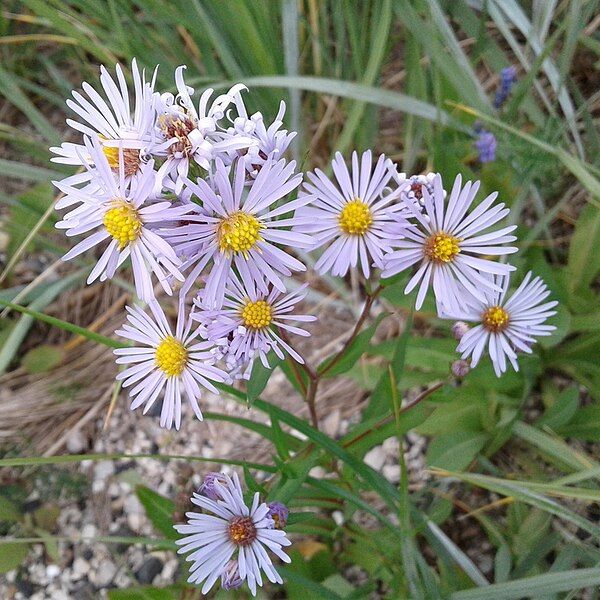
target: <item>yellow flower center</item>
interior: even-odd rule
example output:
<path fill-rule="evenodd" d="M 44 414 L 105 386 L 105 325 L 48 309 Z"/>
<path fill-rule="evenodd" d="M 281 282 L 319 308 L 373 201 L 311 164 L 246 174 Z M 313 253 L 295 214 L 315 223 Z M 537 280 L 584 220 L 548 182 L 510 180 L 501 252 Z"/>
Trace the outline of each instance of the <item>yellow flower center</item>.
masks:
<path fill-rule="evenodd" d="M 103 223 L 109 234 L 118 242 L 121 251 L 130 243 L 136 240 L 139 236 L 142 226 L 142 222 L 135 208 L 130 204 L 124 200 L 118 199 L 114 201 L 113 206 L 104 214 Z"/>
<path fill-rule="evenodd" d="M 509 326 L 509 314 L 505 309 L 499 306 L 494 306 L 487 309 L 482 315 L 482 322 L 485 328 L 494 333 L 502 332 Z"/>
<path fill-rule="evenodd" d="M 258 330 L 264 329 L 270 325 L 272 321 L 272 307 L 264 300 L 259 300 L 254 302 L 248 301 L 245 305 L 241 312 L 241 316 L 244 326 L 249 329 Z"/>
<path fill-rule="evenodd" d="M 339 227 L 344 233 L 352 235 L 364 235 L 369 229 L 373 221 L 372 214 L 367 204 L 358 199 L 347 202 L 338 217 Z"/>
<path fill-rule="evenodd" d="M 188 352 L 181 342 L 180 342 L 172 336 L 168 336 L 161 341 L 156 349 L 155 358 L 156 364 L 168 377 L 179 376 L 183 371 L 187 363 L 188 357 Z"/>
<path fill-rule="evenodd" d="M 231 541 L 238 546 L 249 546 L 256 538 L 257 530 L 256 532 L 256 527 L 250 517 L 237 516 L 230 520 L 228 527 L 228 533 Z"/>
<path fill-rule="evenodd" d="M 139 150 L 130 148 L 125 148 L 122 150 L 124 166 L 124 174 L 128 177 L 134 175 L 139 170 L 140 164 L 140 154 Z M 111 146 L 103 145 L 102 149 L 105 156 L 111 169 L 117 173 L 119 170 L 119 148 Z"/>
<path fill-rule="evenodd" d="M 261 240 L 260 231 L 264 226 L 257 218 L 252 215 L 242 212 L 237 212 L 222 220 L 217 227 L 217 238 L 220 250 L 225 253 L 238 252 L 245 255 L 257 242 Z"/>
<path fill-rule="evenodd" d="M 447 234 L 443 232 L 439 232 L 430 236 L 425 242 L 424 251 L 425 256 L 434 262 L 441 263 L 447 263 L 452 261 L 460 251 L 460 239 Z"/>

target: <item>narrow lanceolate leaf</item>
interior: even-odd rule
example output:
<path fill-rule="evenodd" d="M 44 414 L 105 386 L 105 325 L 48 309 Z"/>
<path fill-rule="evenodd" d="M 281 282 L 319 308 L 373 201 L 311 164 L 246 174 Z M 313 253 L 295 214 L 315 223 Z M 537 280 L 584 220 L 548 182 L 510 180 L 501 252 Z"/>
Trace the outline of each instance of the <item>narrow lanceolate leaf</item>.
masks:
<path fill-rule="evenodd" d="M 600 583 L 600 568 L 588 568 L 545 574 L 502 583 L 492 584 L 484 590 L 476 589 L 456 592 L 451 595 L 451 600 L 481 600 L 485 599 L 494 600 L 517 600 L 523 598 L 547 597 L 551 594 L 584 588 L 595 589 Z"/>
<path fill-rule="evenodd" d="M 273 473 L 278 470 L 274 467 L 269 465 L 241 460 L 230 460 L 225 458 L 217 457 L 207 458 L 195 456 L 160 454 L 85 454 L 83 455 L 62 455 L 43 457 L 17 457 L 0 459 L 0 467 L 34 466 L 52 464 L 59 464 L 74 463 L 86 461 L 96 461 L 126 459 L 132 459 L 179 460 L 193 461 L 240 466 L 246 465 L 250 468 L 266 472 Z"/>
<path fill-rule="evenodd" d="M 561 497 L 569 497 L 589 500 L 595 502 L 600 501 L 600 491 L 549 484 L 514 481 L 477 474 L 449 472 L 447 471 L 433 470 L 434 475 L 455 478 L 468 483 L 526 503 L 575 524 L 600 540 L 600 527 L 545 495 L 550 494 Z"/>
<path fill-rule="evenodd" d="M 124 343 L 102 335 L 85 328 L 62 320 L 26 307 L 11 303 L 0 299 L 0 305 L 7 307 L 13 310 L 17 311 L 41 321 L 81 336 L 89 340 L 97 342 L 113 348 L 122 348 L 127 346 Z"/>
<path fill-rule="evenodd" d="M 247 85 L 257 87 L 279 87 L 309 91 L 354 99 L 403 112 L 461 130 L 467 129 L 447 113 L 428 103 L 394 91 L 347 81 L 325 78 L 300 76 L 296 77 L 280 76 L 264 76 L 262 77 L 249 77 L 244 80 Z M 224 88 L 230 86 L 232 82 L 220 82 L 212 86 L 216 88 Z"/>
<path fill-rule="evenodd" d="M 144 507 L 147 515 L 156 530 L 169 539 L 177 539 L 178 535 L 173 526 L 173 514 L 175 510 L 175 504 L 172 500 L 161 495 L 145 486 L 140 485 L 136 487 L 136 494 L 141 503 Z"/>

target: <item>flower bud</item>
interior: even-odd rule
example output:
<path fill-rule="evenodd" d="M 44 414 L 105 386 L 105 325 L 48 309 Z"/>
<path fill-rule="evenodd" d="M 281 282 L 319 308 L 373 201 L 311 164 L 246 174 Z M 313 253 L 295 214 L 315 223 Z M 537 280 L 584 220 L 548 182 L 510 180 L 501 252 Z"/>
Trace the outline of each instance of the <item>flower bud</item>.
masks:
<path fill-rule="evenodd" d="M 239 573 L 239 565 L 237 559 L 231 559 L 226 565 L 221 575 L 221 587 L 227 591 L 238 588 L 242 585 L 243 581 Z"/>
<path fill-rule="evenodd" d="M 198 493 L 214 501 L 222 499 L 215 488 L 215 482 L 218 482 L 222 484 L 226 484 L 226 480 L 222 473 L 214 472 L 210 472 L 206 474 L 203 482 L 198 489 Z"/>
<path fill-rule="evenodd" d="M 452 329 L 452 333 L 455 340 L 460 341 L 462 337 L 466 334 L 469 329 L 468 324 L 462 321 L 458 321 L 453 324 Z"/>
<path fill-rule="evenodd" d="M 460 359 L 454 361 L 451 366 L 451 371 L 454 376 L 458 378 L 463 378 L 470 372 L 470 367 L 469 363 L 465 360 Z"/>
<path fill-rule="evenodd" d="M 268 504 L 269 509 L 268 516 L 273 519 L 274 523 L 274 529 L 282 529 L 286 526 L 289 514 L 288 508 L 283 504 L 279 502 L 273 502 Z"/>

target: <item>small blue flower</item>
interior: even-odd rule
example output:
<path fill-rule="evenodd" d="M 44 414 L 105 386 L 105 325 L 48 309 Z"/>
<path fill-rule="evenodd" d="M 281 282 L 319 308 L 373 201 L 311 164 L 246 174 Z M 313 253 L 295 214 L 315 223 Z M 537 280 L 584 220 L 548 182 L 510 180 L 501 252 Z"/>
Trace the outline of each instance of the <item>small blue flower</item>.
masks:
<path fill-rule="evenodd" d="M 493 162 L 496 157 L 497 140 L 493 134 L 486 130 L 482 129 L 478 132 L 478 136 L 474 144 L 475 148 L 477 149 L 479 156 L 479 162 L 484 163 Z"/>
<path fill-rule="evenodd" d="M 496 93 L 494 100 L 494 108 L 499 109 L 509 96 L 516 81 L 516 69 L 513 65 L 502 69 L 500 76 L 500 86 Z"/>

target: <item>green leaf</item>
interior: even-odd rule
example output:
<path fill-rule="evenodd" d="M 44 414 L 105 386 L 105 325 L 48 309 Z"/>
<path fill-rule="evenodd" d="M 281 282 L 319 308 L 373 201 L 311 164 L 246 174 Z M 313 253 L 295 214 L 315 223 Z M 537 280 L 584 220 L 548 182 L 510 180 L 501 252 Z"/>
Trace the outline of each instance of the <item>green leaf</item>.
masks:
<path fill-rule="evenodd" d="M 22 514 L 15 504 L 6 498 L 1 496 L 0 497 L 0 521 L 15 522 L 20 521 L 22 517 Z"/>
<path fill-rule="evenodd" d="M 463 129 L 462 125 L 455 120 L 446 112 L 432 105 L 425 102 L 400 93 L 374 86 L 364 85 L 348 81 L 318 77 L 300 76 L 296 77 L 275 75 L 275 76 L 248 77 L 244 79 L 245 84 L 251 87 L 279 87 L 304 90 L 349 98 L 396 110 L 459 129 Z M 213 83 L 214 88 L 226 88 L 230 86 L 231 81 Z"/>
<path fill-rule="evenodd" d="M 141 503 L 144 507 L 147 515 L 156 530 L 163 534 L 169 539 L 177 539 L 178 535 L 173 526 L 173 514 L 175 510 L 175 503 L 171 500 L 157 493 L 145 486 L 137 486 L 135 489 L 136 494 Z"/>
<path fill-rule="evenodd" d="M 252 369 L 249 381 L 248 381 L 246 390 L 247 392 L 247 400 L 251 405 L 257 397 L 258 398 L 265 388 L 272 373 L 280 362 L 275 356 L 273 352 L 270 352 L 268 356 L 268 362 L 272 368 L 268 368 L 263 365 L 261 360 L 255 360 Z"/>
<path fill-rule="evenodd" d="M 429 445 L 427 452 L 428 463 L 432 466 L 453 471 L 459 471 L 465 468 L 472 462 L 488 440 L 488 434 L 465 431 L 454 431 L 449 433 L 433 438 Z"/>
<path fill-rule="evenodd" d="M 536 424 L 540 426 L 546 426 L 555 429 L 568 423 L 576 413 L 579 405 L 579 390 L 574 385 L 565 389 L 561 392 L 552 406 L 544 412 L 544 413 L 538 420 Z"/>
<path fill-rule="evenodd" d="M 600 404 L 595 404 L 579 409 L 575 415 L 568 424 L 559 428 L 559 433 L 564 436 L 571 437 L 588 441 L 600 441 Z"/>
<path fill-rule="evenodd" d="M 156 454 L 85 454 L 83 455 L 59 455 L 44 457 L 17 457 L 0 459 L 0 467 L 33 466 L 52 464 L 62 464 L 75 463 L 89 460 L 94 461 L 126 459 L 133 459 L 180 460 L 194 461 L 217 464 L 226 464 L 238 466 L 242 466 L 247 465 L 248 467 L 270 473 L 274 473 L 278 471 L 274 466 L 242 460 L 231 460 L 221 457 L 206 458 L 192 455 L 188 456 L 184 455 Z"/>
<path fill-rule="evenodd" d="M 6 573 L 16 568 L 24 561 L 27 556 L 29 548 L 24 544 L 10 542 L 3 545 L 0 551 L 0 573 Z"/>
<path fill-rule="evenodd" d="M 116 589 L 108 590 L 108 596 L 109 600 L 179 600 L 187 595 L 186 589 L 193 593 L 194 588 L 186 586 L 181 586 L 177 585 L 162 588 L 151 586 L 136 586 L 125 589 Z"/>
<path fill-rule="evenodd" d="M 508 582 L 492 584 L 484 590 L 476 589 L 456 592 L 451 595 L 451 600 L 518 600 L 523 598 L 546 597 L 551 594 L 584 588 L 589 588 L 593 589 L 600 584 L 600 568 L 590 568 L 586 569 L 577 569 L 568 571 L 544 574 Z"/>
<path fill-rule="evenodd" d="M 392 389 L 392 385 L 396 386 L 400 383 L 404 369 L 407 345 L 412 325 L 412 313 L 407 319 L 402 333 L 397 340 L 393 355 L 389 365 L 389 369 L 384 370 L 375 388 L 372 393 L 368 404 L 363 413 L 363 419 L 368 419 L 382 414 L 389 410 L 392 394 L 396 393 L 396 389 Z M 390 375 L 391 370 L 392 378 Z"/>
<path fill-rule="evenodd" d="M 29 373 L 33 374 L 47 372 L 61 364 L 64 359 L 64 352 L 60 347 L 48 345 L 40 345 L 28 351 L 22 359 L 22 364 Z"/>
<path fill-rule="evenodd" d="M 0 299 L 0 305 L 22 313 L 33 318 L 86 338 L 86 339 L 100 343 L 113 348 L 122 348 L 128 346 L 126 344 L 76 325 L 26 307 L 11 303 Z M 78 278 L 81 275 L 76 274 Z"/>
<path fill-rule="evenodd" d="M 569 293 L 574 294 L 579 288 L 588 287 L 594 279 L 600 268 L 600 210 L 596 207 L 587 204 L 580 213 L 570 244 L 567 267 L 569 275 L 568 280 Z"/>

